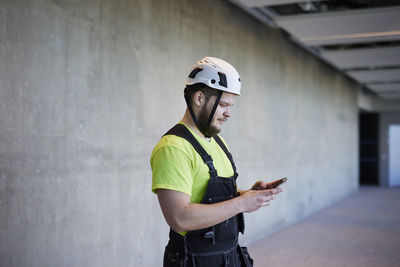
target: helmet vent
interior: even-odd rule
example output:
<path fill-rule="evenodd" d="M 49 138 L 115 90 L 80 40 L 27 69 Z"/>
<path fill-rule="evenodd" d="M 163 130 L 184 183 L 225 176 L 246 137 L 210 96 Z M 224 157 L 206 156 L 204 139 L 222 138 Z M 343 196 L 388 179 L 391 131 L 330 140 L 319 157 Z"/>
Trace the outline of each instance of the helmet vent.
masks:
<path fill-rule="evenodd" d="M 226 88 L 228 87 L 227 82 L 226 75 L 224 73 L 220 72 L 218 72 L 219 78 L 220 78 L 219 85 L 222 86 Z"/>
<path fill-rule="evenodd" d="M 198 73 L 202 71 L 204 69 L 200 68 L 196 68 L 192 70 L 188 77 L 192 79 L 194 79 L 197 74 Z"/>
<path fill-rule="evenodd" d="M 214 79 L 212 79 L 211 82 L 213 84 L 215 84 L 216 80 Z"/>

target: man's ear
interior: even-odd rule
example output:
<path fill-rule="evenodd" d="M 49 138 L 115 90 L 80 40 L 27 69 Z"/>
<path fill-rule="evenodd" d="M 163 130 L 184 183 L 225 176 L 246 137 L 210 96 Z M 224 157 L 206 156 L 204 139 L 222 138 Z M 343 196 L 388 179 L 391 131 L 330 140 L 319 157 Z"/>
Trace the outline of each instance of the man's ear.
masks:
<path fill-rule="evenodd" d="M 195 94 L 193 96 L 193 103 L 197 106 L 201 107 L 205 102 L 205 96 L 203 92 L 199 90 L 200 91 L 195 92 Z"/>

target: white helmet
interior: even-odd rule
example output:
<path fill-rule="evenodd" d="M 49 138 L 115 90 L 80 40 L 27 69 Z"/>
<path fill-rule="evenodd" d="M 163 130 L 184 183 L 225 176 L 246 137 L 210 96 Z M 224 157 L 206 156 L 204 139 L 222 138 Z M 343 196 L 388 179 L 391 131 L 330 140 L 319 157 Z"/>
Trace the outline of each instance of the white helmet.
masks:
<path fill-rule="evenodd" d="M 236 69 L 232 65 L 225 61 L 221 59 L 213 57 L 205 57 L 195 63 L 190 72 L 185 84 L 190 85 L 198 83 L 202 83 L 212 88 L 226 92 L 232 93 L 240 96 L 241 82 L 240 77 Z"/>

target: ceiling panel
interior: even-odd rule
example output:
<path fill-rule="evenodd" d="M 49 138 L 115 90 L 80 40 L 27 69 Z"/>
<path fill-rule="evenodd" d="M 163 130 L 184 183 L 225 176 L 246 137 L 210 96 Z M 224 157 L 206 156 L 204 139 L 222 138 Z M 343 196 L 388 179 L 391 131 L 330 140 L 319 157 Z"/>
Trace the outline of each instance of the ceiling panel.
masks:
<path fill-rule="evenodd" d="M 369 88 L 373 91 L 379 93 L 400 93 L 400 83 L 389 83 L 387 84 L 372 84 L 368 85 L 368 89 Z"/>
<path fill-rule="evenodd" d="M 378 96 L 384 99 L 389 100 L 400 100 L 400 94 L 378 94 Z"/>
<path fill-rule="evenodd" d="M 259 7 L 266 6 L 287 4 L 303 2 L 311 2 L 308 0 L 238 0 L 238 2 L 240 2 L 249 7 Z"/>
<path fill-rule="evenodd" d="M 381 47 L 373 48 L 353 49 L 347 50 L 325 51 L 321 52 L 322 57 L 326 59 L 338 67 L 342 69 L 354 68 L 361 67 L 371 67 L 394 66 L 400 66 L 400 46 L 395 47 Z"/>
<path fill-rule="evenodd" d="M 382 70 L 377 70 L 355 71 L 347 71 L 346 73 L 353 78 L 358 81 L 362 83 L 381 82 L 393 81 L 397 81 L 400 80 L 400 69 L 384 69 Z"/>
<path fill-rule="evenodd" d="M 286 16 L 274 18 L 278 25 L 286 30 L 306 45 L 317 45 L 340 44 L 386 41 L 395 40 L 400 40 L 400 7 L 365 9 L 350 11 L 335 12 Z"/>

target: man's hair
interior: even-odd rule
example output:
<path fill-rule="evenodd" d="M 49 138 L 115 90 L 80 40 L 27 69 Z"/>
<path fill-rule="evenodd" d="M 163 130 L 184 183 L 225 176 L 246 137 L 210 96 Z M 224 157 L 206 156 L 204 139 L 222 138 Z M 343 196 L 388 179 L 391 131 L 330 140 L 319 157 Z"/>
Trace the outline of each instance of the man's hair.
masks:
<path fill-rule="evenodd" d="M 206 85 L 202 83 L 196 83 L 198 84 L 188 85 L 186 86 L 185 91 L 185 96 L 186 94 L 188 98 L 189 96 L 190 103 L 193 104 L 193 98 L 194 94 L 198 91 L 201 91 L 205 96 L 206 101 L 207 103 L 212 96 L 217 96 L 219 91 Z"/>

